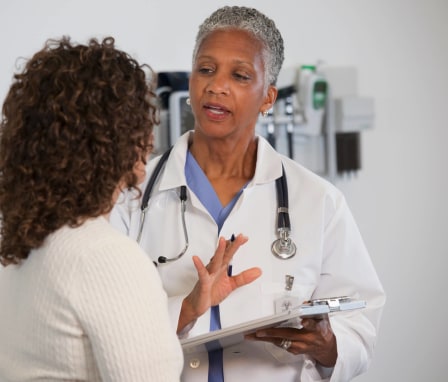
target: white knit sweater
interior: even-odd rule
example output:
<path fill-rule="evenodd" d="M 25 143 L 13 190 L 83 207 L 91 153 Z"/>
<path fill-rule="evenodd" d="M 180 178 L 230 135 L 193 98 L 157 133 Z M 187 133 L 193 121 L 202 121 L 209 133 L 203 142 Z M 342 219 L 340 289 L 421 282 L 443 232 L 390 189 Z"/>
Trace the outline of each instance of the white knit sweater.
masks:
<path fill-rule="evenodd" d="M 0 381 L 107 381 L 133 382 L 146 381 L 179 381 L 182 365 L 182 352 L 168 315 L 167 299 L 155 267 L 135 242 L 118 232 L 103 218 L 90 220 L 78 228 L 65 227 L 50 235 L 42 247 L 31 252 L 29 257 L 20 265 L 0 266 Z"/>

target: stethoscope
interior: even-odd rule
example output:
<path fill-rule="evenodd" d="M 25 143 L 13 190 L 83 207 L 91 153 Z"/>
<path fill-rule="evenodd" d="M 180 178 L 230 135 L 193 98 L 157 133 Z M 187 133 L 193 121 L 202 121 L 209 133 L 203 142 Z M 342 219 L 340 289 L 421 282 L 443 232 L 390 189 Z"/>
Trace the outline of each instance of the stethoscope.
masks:
<path fill-rule="evenodd" d="M 290 237 L 291 229 L 288 207 L 288 191 L 286 175 L 282 165 L 282 176 L 276 180 L 276 191 L 278 208 L 277 209 L 277 226 L 278 238 L 272 242 L 271 249 L 273 255 L 280 259 L 291 259 L 296 253 L 297 249 L 295 244 Z M 140 223 L 136 242 L 140 243 L 145 221 L 146 214 L 148 210 L 148 204 L 154 185 L 160 174 L 164 165 L 168 158 L 172 149 L 172 147 L 162 155 L 153 172 L 149 180 L 142 197 Z M 185 246 L 177 256 L 169 258 L 164 256 L 158 256 L 158 263 L 161 264 L 178 260 L 185 254 L 189 246 L 189 239 L 185 219 L 187 196 L 187 190 L 185 184 L 180 187 L 179 195 L 181 210 L 181 216 L 185 242 Z"/>

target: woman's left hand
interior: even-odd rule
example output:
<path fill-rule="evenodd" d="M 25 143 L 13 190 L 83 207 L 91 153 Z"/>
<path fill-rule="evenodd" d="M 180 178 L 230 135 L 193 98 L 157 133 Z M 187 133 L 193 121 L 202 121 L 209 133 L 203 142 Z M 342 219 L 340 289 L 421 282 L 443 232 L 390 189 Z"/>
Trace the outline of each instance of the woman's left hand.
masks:
<path fill-rule="evenodd" d="M 328 317 L 320 319 L 307 318 L 302 320 L 302 329 L 284 327 L 263 329 L 251 334 L 246 335 L 246 339 L 269 342 L 278 346 L 295 355 L 302 354 L 306 354 L 312 357 L 320 364 L 325 367 L 334 367 L 337 357 L 337 346 L 336 339 L 331 327 Z"/>
<path fill-rule="evenodd" d="M 206 267 L 198 256 L 193 256 L 193 262 L 198 274 L 198 280 L 193 289 L 185 298 L 183 302 L 179 318 L 177 330 L 178 333 L 213 306 L 220 304 L 231 293 L 236 289 L 252 282 L 258 278 L 261 274 L 261 269 L 256 267 L 251 268 L 244 270 L 238 274 L 232 275 L 228 274 L 229 265 L 240 246 L 247 242 L 248 238 L 240 234 L 235 237 L 234 241 L 227 241 L 221 237 L 214 255 Z"/>

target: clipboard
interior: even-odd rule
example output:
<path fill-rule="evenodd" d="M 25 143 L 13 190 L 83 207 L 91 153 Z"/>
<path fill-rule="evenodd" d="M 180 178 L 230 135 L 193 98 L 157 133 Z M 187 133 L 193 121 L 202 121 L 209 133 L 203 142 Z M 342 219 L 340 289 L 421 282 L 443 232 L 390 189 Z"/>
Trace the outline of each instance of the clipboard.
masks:
<path fill-rule="evenodd" d="M 366 302 L 362 300 L 354 300 L 348 297 L 344 296 L 342 297 L 336 297 L 312 300 L 303 304 L 280 313 L 245 322 L 225 328 L 191 337 L 182 339 L 180 341 L 184 353 L 193 353 L 214 350 L 218 348 L 223 348 L 235 345 L 243 341 L 245 335 L 261 329 L 272 327 L 296 327 L 302 318 L 321 318 L 328 314 L 365 308 Z"/>

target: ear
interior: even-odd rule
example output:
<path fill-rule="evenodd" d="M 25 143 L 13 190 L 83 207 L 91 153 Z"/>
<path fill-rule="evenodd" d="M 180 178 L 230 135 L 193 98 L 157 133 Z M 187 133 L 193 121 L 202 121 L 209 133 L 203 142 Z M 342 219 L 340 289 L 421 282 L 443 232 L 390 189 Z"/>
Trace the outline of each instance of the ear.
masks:
<path fill-rule="evenodd" d="M 278 89 L 273 85 L 269 85 L 268 90 L 267 88 L 267 93 L 264 99 L 260 109 L 260 112 L 264 112 L 269 110 L 270 109 L 271 109 L 275 102 L 278 94 Z"/>

